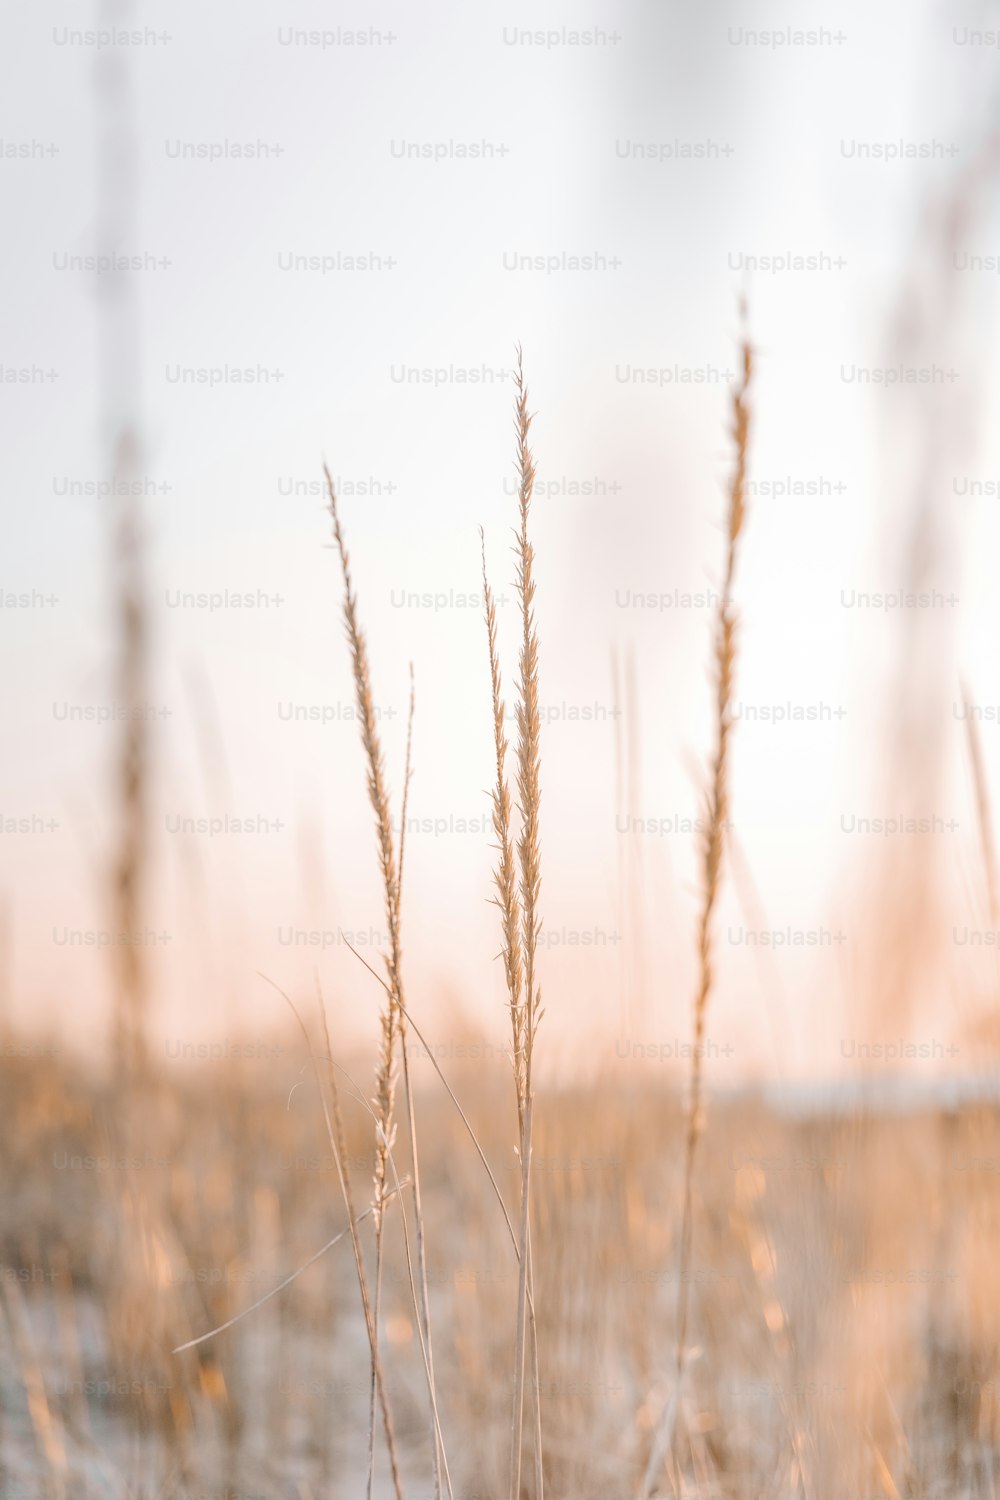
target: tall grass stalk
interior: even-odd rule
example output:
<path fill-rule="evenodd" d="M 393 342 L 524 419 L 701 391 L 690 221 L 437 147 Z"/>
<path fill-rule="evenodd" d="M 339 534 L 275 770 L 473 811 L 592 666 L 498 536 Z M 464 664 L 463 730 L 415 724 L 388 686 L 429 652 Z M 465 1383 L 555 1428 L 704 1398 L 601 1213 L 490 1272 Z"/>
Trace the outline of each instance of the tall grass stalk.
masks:
<path fill-rule="evenodd" d="M 383 1254 L 384 1216 L 388 1157 L 395 1135 L 394 1114 L 398 1048 L 402 1055 L 404 1091 L 410 1138 L 422 1333 L 432 1425 L 434 1483 L 436 1500 L 441 1500 L 442 1455 L 434 1380 L 425 1241 L 413 1096 L 405 1045 L 400 918 L 400 867 L 396 862 L 383 758 L 376 723 L 366 642 L 360 626 L 349 560 L 338 512 L 335 488 L 327 465 L 323 465 L 333 529 L 344 581 L 344 617 L 352 663 L 362 742 L 367 761 L 369 798 L 374 812 L 390 949 L 385 957 L 387 974 L 386 1003 L 382 1013 L 380 1049 L 376 1073 L 376 1164 L 374 1180 L 376 1260 L 375 1287 L 375 1351 L 378 1347 Z"/>
<path fill-rule="evenodd" d="M 505 730 L 506 707 L 503 697 L 497 642 L 495 599 L 487 576 L 484 535 L 481 528 L 482 566 L 485 617 L 488 637 L 497 778 L 492 795 L 494 832 L 497 838 L 498 861 L 494 876 L 497 893 L 494 900 L 501 914 L 502 949 L 512 1029 L 512 1054 L 518 1121 L 518 1141 L 521 1148 L 525 1122 L 525 1045 L 526 1009 L 524 1001 L 520 903 L 513 845 L 510 791 L 506 773 L 507 740 Z M 540 1390 L 536 1323 L 533 1292 L 533 1272 L 529 1235 L 526 1294 L 529 1329 L 532 1381 L 535 1394 L 535 1450 L 536 1496 L 541 1500 L 543 1493 Z M 515 1250 L 520 1257 L 520 1241 L 512 1229 Z"/>
<path fill-rule="evenodd" d="M 732 394 L 732 439 L 734 447 L 734 464 L 729 486 L 726 567 L 715 627 L 716 745 L 706 797 L 705 830 L 701 851 L 702 900 L 697 943 L 699 979 L 694 1001 L 694 1039 L 686 1129 L 678 1291 L 675 1390 L 653 1442 L 641 1492 L 642 1500 L 646 1500 L 667 1450 L 674 1450 L 681 1396 L 689 1307 L 688 1282 L 692 1251 L 693 1225 L 693 1189 L 697 1146 L 703 1127 L 702 1082 L 707 1013 L 714 980 L 713 921 L 720 884 L 729 806 L 729 750 L 733 685 L 736 659 L 737 619 L 732 593 L 738 550 L 746 512 L 746 476 L 750 426 L 749 394 L 753 370 L 753 350 L 744 331 L 741 348 L 742 372 Z"/>
<path fill-rule="evenodd" d="M 524 976 L 524 1108 L 521 1149 L 522 1169 L 522 1235 L 516 1336 L 523 1341 L 526 1300 L 531 1308 L 532 1370 L 536 1401 L 535 1475 L 537 1500 L 541 1500 L 543 1484 L 539 1374 L 532 1290 L 533 1284 L 530 1207 L 534 1041 L 543 1012 L 536 974 L 537 942 L 541 927 L 538 902 L 541 888 L 539 818 L 540 798 L 540 720 L 538 700 L 538 644 L 534 610 L 534 550 L 528 534 L 528 518 L 534 490 L 535 464 L 529 441 L 531 421 L 520 346 L 517 352 L 515 426 L 517 445 L 519 532 L 516 543 L 516 586 L 521 608 L 522 637 L 519 666 L 517 784 L 522 824 L 518 844 L 522 922 L 521 946 Z M 523 1350 L 516 1369 L 515 1412 L 518 1452 L 512 1467 L 511 1500 L 517 1500 L 520 1484 L 520 1434 L 523 1417 Z"/>
<path fill-rule="evenodd" d="M 401 905 L 401 897 L 409 787 L 411 772 L 412 735 L 415 700 L 412 662 L 410 668 L 410 694 L 398 864 L 396 876 L 396 893 L 397 905 Z M 377 1381 L 376 1365 L 373 1360 L 369 1415 L 369 1451 L 368 1500 L 372 1500 L 374 1481 Z M 381 1310 L 383 1259 L 381 1235 L 379 1235 L 376 1271 L 376 1295 L 375 1322 L 378 1327 Z M 400 1007 L 399 1026 L 401 1031 L 405 1019 L 400 1006 L 399 991 L 388 990 L 388 1005 Z M 333 1070 L 331 1053 L 331 1075 Z"/>
<path fill-rule="evenodd" d="M 138 932 L 143 926 L 143 898 L 148 859 L 148 801 L 149 761 L 148 728 L 140 712 L 129 712 L 117 750 L 117 783 L 119 821 L 112 879 L 115 925 L 123 932 Z M 115 531 L 118 638 L 118 658 L 116 666 L 116 696 L 126 705 L 140 704 L 146 692 L 149 645 L 141 525 L 134 498 L 122 500 Z M 123 943 L 117 956 L 114 1051 L 120 1095 L 132 1107 L 141 1094 L 148 1065 L 146 1029 L 148 997 L 146 965 L 140 943 Z M 115 479 L 133 474 L 136 463 L 135 442 L 126 432 L 117 445 Z M 134 1131 L 137 1123 L 132 1118 L 122 1128 Z"/>
<path fill-rule="evenodd" d="M 326 1010 L 317 977 L 317 1001 L 322 1023 L 327 1064 L 330 1105 L 326 1101 L 316 1055 L 309 1033 L 301 1016 L 288 995 L 281 991 L 303 1033 L 311 1058 L 328 1137 L 347 1214 L 363 1312 L 370 1349 L 374 1384 L 380 1402 L 393 1487 L 397 1500 L 402 1500 L 402 1488 L 391 1411 L 380 1358 L 374 1316 L 369 1291 L 358 1227 L 360 1220 L 355 1208 L 349 1156 L 347 1149 Z M 369 1433 L 368 1493 L 371 1497 L 374 1478 L 374 1424 Z"/>
<path fill-rule="evenodd" d="M 986 880 L 990 922 L 995 930 L 1000 917 L 996 851 L 993 830 L 990 795 L 979 731 L 968 686 L 963 681 L 961 686 L 967 733 L 967 745 L 971 768 Z"/>
<path fill-rule="evenodd" d="M 533 1047 L 542 1012 L 536 972 L 540 883 L 540 719 L 538 701 L 538 646 L 534 612 L 534 551 L 527 532 L 536 469 L 529 441 L 531 421 L 520 346 L 517 351 L 515 414 L 514 419 L 518 481 L 519 526 L 515 533 L 516 589 L 521 611 L 517 720 L 516 777 L 520 830 L 515 843 L 510 791 L 506 773 L 507 738 L 497 642 L 495 601 L 487 576 L 483 541 L 484 605 L 488 640 L 497 778 L 492 797 L 498 860 L 495 872 L 496 902 L 501 914 L 502 949 L 512 1030 L 512 1057 L 518 1124 L 518 1146 L 521 1168 L 518 1255 L 519 1259 L 510 1458 L 510 1500 L 519 1500 L 522 1458 L 526 1328 L 527 1324 L 535 1402 L 535 1494 L 542 1500 L 543 1478 L 537 1339 L 532 1280 L 530 1212 Z"/>

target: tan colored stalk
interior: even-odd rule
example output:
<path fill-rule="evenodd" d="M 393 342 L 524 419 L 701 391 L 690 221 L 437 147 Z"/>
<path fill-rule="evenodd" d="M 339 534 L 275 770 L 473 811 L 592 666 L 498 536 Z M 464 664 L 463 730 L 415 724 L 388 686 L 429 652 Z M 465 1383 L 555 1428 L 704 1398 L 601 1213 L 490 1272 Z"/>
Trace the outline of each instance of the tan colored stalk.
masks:
<path fill-rule="evenodd" d="M 698 985 L 694 1002 L 694 1039 L 685 1145 L 683 1201 L 679 1266 L 675 1392 L 654 1439 L 640 1495 L 646 1500 L 666 1452 L 674 1447 L 680 1403 L 689 1307 L 688 1285 L 693 1233 L 693 1184 L 697 1145 L 703 1126 L 702 1089 L 703 1062 L 708 1004 L 713 986 L 713 921 L 720 883 L 729 805 L 729 749 L 732 695 L 736 654 L 737 619 L 732 592 L 739 541 L 745 520 L 746 474 L 750 423 L 748 399 L 753 367 L 752 347 L 743 335 L 741 377 L 732 394 L 732 432 L 735 460 L 729 488 L 726 570 L 716 621 L 715 651 L 717 740 L 707 800 L 706 825 L 702 847 L 702 905 L 698 931 Z"/>
<path fill-rule="evenodd" d="M 389 947 L 385 960 L 389 978 L 388 1000 L 382 1015 L 380 1052 L 376 1076 L 376 1110 L 385 1143 L 377 1143 L 375 1182 L 376 1234 L 381 1235 L 381 1207 L 386 1181 L 386 1153 L 393 1140 L 396 1075 L 396 1048 L 401 1017 L 398 1010 L 400 939 L 398 924 L 399 907 L 396 864 L 383 759 L 378 735 L 365 638 L 359 624 L 348 554 L 341 529 L 334 487 L 328 468 L 324 465 L 333 528 L 344 580 L 344 619 L 351 655 L 362 742 L 367 762 L 368 794 L 375 816 L 380 866 L 383 880 Z"/>
<path fill-rule="evenodd" d="M 386 1194 L 386 1170 L 395 1132 L 394 1113 L 397 1041 L 402 1055 L 404 1087 L 412 1160 L 412 1181 L 420 1290 L 420 1314 L 432 1424 L 434 1484 L 436 1500 L 441 1498 L 442 1453 L 434 1381 L 425 1241 L 413 1096 L 406 1051 L 401 962 L 400 907 L 400 869 L 396 862 L 383 760 L 377 728 L 365 638 L 359 624 L 349 560 L 340 523 L 335 490 L 328 467 L 323 464 L 334 536 L 341 563 L 345 591 L 344 617 L 352 661 L 362 741 L 368 765 L 368 794 L 375 816 L 379 857 L 383 880 L 389 947 L 385 960 L 388 978 L 386 1007 L 383 1011 L 380 1052 L 376 1075 L 376 1109 L 375 1234 L 376 1240 L 375 1351 L 378 1347 L 384 1221 L 381 1209 Z"/>
<path fill-rule="evenodd" d="M 488 637 L 497 779 L 492 795 L 494 828 L 498 841 L 498 862 L 494 877 L 497 891 L 494 901 L 501 913 L 502 949 L 512 1028 L 512 1057 L 518 1117 L 519 1148 L 524 1145 L 526 1092 L 525 1079 L 525 1035 L 527 1014 L 524 1002 L 520 902 L 511 827 L 511 799 L 506 774 L 506 756 L 509 747 L 505 731 L 506 706 L 503 699 L 497 640 L 495 599 L 487 577 L 484 533 L 480 528 L 485 617 Z M 541 1500 L 543 1493 L 540 1392 L 532 1267 L 529 1235 L 526 1290 L 527 1312 L 529 1324 L 532 1380 L 535 1394 L 535 1419 L 536 1496 Z M 519 1260 L 521 1245 L 508 1219 Z"/>
<path fill-rule="evenodd" d="M 519 700 L 517 708 L 517 781 L 521 826 L 518 844 L 524 985 L 524 1090 L 525 1106 L 531 1093 L 533 1048 L 537 1027 L 542 1015 L 536 976 L 537 940 L 541 926 L 538 908 L 541 881 L 539 823 L 540 722 L 538 698 L 538 646 L 534 615 L 534 554 L 527 527 L 536 471 L 528 440 L 532 418 L 527 411 L 528 394 L 523 375 L 522 353 L 519 347 L 516 380 L 515 430 L 518 444 L 519 502 L 520 529 L 517 540 L 516 587 L 521 606 L 522 637 L 519 664 Z"/>
<path fill-rule="evenodd" d="M 317 998 L 323 1028 L 331 1106 L 329 1116 L 324 1103 L 324 1113 L 342 1194 L 347 1209 L 360 1292 L 372 1358 L 372 1407 L 369 1434 L 369 1459 L 367 1493 L 371 1500 L 374 1486 L 375 1458 L 376 1402 L 380 1399 L 391 1472 L 396 1496 L 401 1497 L 401 1487 L 391 1415 L 375 1334 L 375 1320 L 368 1291 L 367 1280 L 357 1227 L 349 1158 L 347 1150 L 326 1009 L 317 977 Z M 317 1069 L 317 1085 L 322 1093 Z"/>
<path fill-rule="evenodd" d="M 542 1014 L 536 971 L 536 957 L 540 923 L 538 904 L 541 884 L 539 822 L 540 788 L 540 720 L 538 698 L 538 645 L 534 614 L 534 554 L 527 530 L 535 477 L 535 465 L 529 442 L 531 421 L 521 348 L 517 348 L 515 430 L 517 449 L 519 529 L 516 535 L 516 588 L 521 608 L 516 757 L 518 803 L 521 821 L 517 847 L 517 902 L 520 919 L 521 986 L 509 986 L 515 1045 L 514 1065 L 519 1117 L 519 1148 L 522 1173 L 514 1379 L 510 1461 L 510 1500 L 519 1500 L 523 1429 L 526 1312 L 531 1292 L 530 1201 L 532 1118 L 532 1067 L 535 1036 Z M 508 826 L 508 847 L 500 850 L 501 866 L 496 874 L 504 923 L 505 953 L 513 955 L 509 919 L 515 906 L 505 897 L 513 878 L 513 860 L 505 867 L 505 857 L 510 855 Z M 540 1398 L 535 1321 L 531 1320 L 532 1368 L 536 1399 L 536 1489 L 541 1495 L 542 1473 Z M 494 802 L 495 815 L 503 806 L 505 787 L 500 735 L 498 739 L 498 784 Z M 502 728 L 502 702 L 499 697 L 499 675 L 495 672 L 494 715 Z M 491 671 L 494 671 L 495 640 L 491 639 Z"/>
<path fill-rule="evenodd" d="M 394 1492 L 398 1500 L 402 1500 L 402 1489 L 390 1406 L 379 1355 L 375 1322 L 369 1294 L 354 1202 L 350 1168 L 325 1006 L 317 978 L 317 996 L 325 1042 L 331 1105 L 328 1110 L 321 1082 L 317 1060 L 307 1028 L 290 998 L 282 992 L 302 1031 L 309 1049 L 329 1140 L 348 1217 L 359 1288 L 370 1348 L 374 1387 L 379 1397 Z M 369 1436 L 369 1466 L 368 1493 L 371 1497 L 374 1475 L 374 1423 Z"/>
<path fill-rule="evenodd" d="M 967 685 L 963 682 L 961 686 L 966 723 L 968 748 L 976 802 L 977 818 L 981 838 L 991 925 L 996 928 L 1000 911 L 998 899 L 997 859 L 992 827 L 992 820 L 989 789 L 978 726 L 973 714 L 973 706 Z"/>
<path fill-rule="evenodd" d="M 415 699 L 413 667 L 410 663 L 410 695 L 398 865 L 396 882 L 397 902 L 401 902 L 402 878 L 405 844 L 408 798 L 411 770 L 412 734 Z M 370 1394 L 369 1421 L 369 1449 L 368 1500 L 372 1500 L 374 1481 L 376 1410 L 378 1387 L 376 1366 L 373 1361 Z M 381 1236 L 379 1236 L 376 1261 L 375 1322 L 378 1327 L 381 1311 L 383 1258 Z M 390 1005 L 400 1006 L 398 987 L 396 991 L 387 990 Z M 401 1035 L 405 1017 L 401 1011 L 399 1021 Z"/>
<path fill-rule="evenodd" d="M 691 1255 L 693 1170 L 697 1144 L 702 1128 L 702 1079 L 707 1010 L 714 979 L 713 958 L 713 920 L 720 882 L 729 806 L 729 749 L 732 691 L 735 665 L 737 621 L 732 593 L 738 545 L 745 518 L 746 471 L 749 431 L 748 393 L 752 374 L 752 352 L 748 342 L 743 341 L 743 376 L 732 397 L 734 441 L 736 460 L 730 485 L 726 573 L 717 620 L 716 647 L 716 717 L 717 743 L 708 798 L 708 821 L 702 848 L 703 902 L 698 937 L 699 983 L 694 1006 L 694 1040 L 685 1161 L 685 1192 L 681 1248 L 681 1273 L 678 1303 L 678 1370 L 682 1369 L 688 1310 L 687 1275 Z"/>
<path fill-rule="evenodd" d="M 135 499 L 123 501 L 116 532 L 119 644 L 116 693 L 128 712 L 117 754 L 119 821 L 114 869 L 112 874 L 115 924 L 124 933 L 139 933 L 143 924 L 143 890 L 148 865 L 148 725 L 137 707 L 144 697 L 148 668 L 148 618 L 142 564 L 142 543 Z M 148 1071 L 146 1023 L 148 977 L 142 945 L 135 939 L 119 945 L 116 977 L 114 1059 L 121 1096 L 133 1112 Z M 127 433 L 119 444 L 116 459 L 116 480 L 135 471 L 135 444 Z M 137 1119 L 130 1119 L 124 1129 L 135 1132 Z"/>
<path fill-rule="evenodd" d="M 485 617 L 488 637 L 497 778 L 492 794 L 494 831 L 497 837 L 498 861 L 494 877 L 497 893 L 493 900 L 501 913 L 502 952 L 512 1028 L 512 1058 L 520 1135 L 524 1115 L 525 1008 L 523 1002 L 520 920 L 514 850 L 511 828 L 511 800 L 505 767 L 508 743 L 505 731 L 505 704 L 503 698 L 497 641 L 495 599 L 487 577 L 484 532 L 480 529 Z"/>

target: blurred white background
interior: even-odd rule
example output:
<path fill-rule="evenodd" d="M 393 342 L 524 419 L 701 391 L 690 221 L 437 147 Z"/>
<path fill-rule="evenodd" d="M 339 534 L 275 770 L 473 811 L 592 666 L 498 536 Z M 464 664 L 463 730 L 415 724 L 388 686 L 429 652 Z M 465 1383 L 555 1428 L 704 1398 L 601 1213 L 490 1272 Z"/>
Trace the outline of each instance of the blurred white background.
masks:
<path fill-rule="evenodd" d="M 973 6 L 665 4 L 560 7 L 246 5 L 223 12 L 179 1 L 100 13 L 48 1 L 7 12 L 1 60 L 4 199 L 2 670 L 6 697 L 0 871 L 6 942 L 5 1002 L 14 1015 L 100 1048 L 107 1021 L 108 952 L 66 938 L 109 929 L 106 875 L 114 834 L 113 754 L 122 726 L 73 719 L 115 701 L 110 501 L 91 492 L 111 474 L 113 427 L 123 413 L 138 420 L 151 639 L 152 871 L 148 901 L 155 1044 L 268 1030 L 277 1004 L 258 969 L 291 991 L 310 985 L 317 963 L 343 1034 L 370 1034 L 378 992 L 334 933 L 380 934 L 381 898 L 340 613 L 341 586 L 318 482 L 324 454 L 337 477 L 399 814 L 409 660 L 418 691 L 411 815 L 404 902 L 411 1006 L 445 1046 L 470 1025 L 506 1035 L 491 886 L 489 687 L 479 593 L 479 524 L 498 593 L 508 685 L 517 659 L 509 532 L 514 519 L 510 366 L 521 341 L 536 419 L 538 615 L 542 649 L 546 1024 L 559 1065 L 615 1063 L 615 1039 L 664 1052 L 688 1038 L 702 770 L 711 747 L 711 609 L 676 602 L 718 584 L 728 461 L 728 373 L 736 370 L 741 292 L 757 350 L 748 531 L 737 584 L 742 616 L 732 811 L 739 858 L 720 910 L 715 1082 L 759 1071 L 842 1076 L 864 1009 L 876 1039 L 954 1045 L 994 971 L 956 933 L 990 928 L 959 689 L 964 674 L 975 706 L 1000 705 L 995 572 L 1000 456 L 995 428 L 998 234 L 992 140 L 1000 50 L 974 37 L 998 18 Z M 101 98 L 110 76 L 127 80 L 137 195 L 117 245 L 142 260 L 114 313 L 106 276 L 73 267 L 101 250 Z M 880 939 L 867 914 L 891 886 L 890 846 L 903 868 L 896 947 L 926 943 L 917 977 L 900 966 L 905 1032 L 864 1003 Z M 854 818 L 938 817 L 941 830 L 887 839 L 844 832 Z M 939 593 L 932 609 L 851 609 L 855 589 Z M 281 824 L 256 833 L 174 833 L 177 819 L 227 816 Z M 251 609 L 184 607 L 182 596 L 230 591 L 270 600 Z M 855 376 L 900 367 L 932 373 L 929 383 L 886 391 Z M 185 384 L 178 371 L 269 371 L 255 384 Z M 799 934 L 800 950 L 755 955 L 745 930 Z M 100 48 L 86 33 L 110 22 L 139 33 L 139 45 Z M 998 784 L 998 712 L 979 726 L 987 775 Z M 295 269 L 308 258 L 370 257 L 367 269 Z M 750 722 L 754 709 L 816 710 L 807 722 Z M 290 929 L 329 934 L 327 948 L 289 943 Z M 101 384 L 102 327 L 116 342 Z M 778 256 L 787 267 L 747 269 L 748 258 Z"/>

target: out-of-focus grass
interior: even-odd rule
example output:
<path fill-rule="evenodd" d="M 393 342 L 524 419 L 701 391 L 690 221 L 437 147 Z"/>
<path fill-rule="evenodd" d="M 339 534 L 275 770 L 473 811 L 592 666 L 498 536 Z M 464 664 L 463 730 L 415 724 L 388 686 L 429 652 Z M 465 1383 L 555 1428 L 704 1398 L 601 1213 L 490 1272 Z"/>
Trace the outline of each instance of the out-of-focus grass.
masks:
<path fill-rule="evenodd" d="M 1 1072 L 5 1107 L 0 1205 L 4 1345 L 0 1447 L 4 1494 L 267 1496 L 353 1494 L 364 1484 L 370 1369 L 349 1245 L 345 1239 L 286 1289 L 218 1338 L 176 1357 L 169 1350 L 246 1309 L 342 1228 L 346 1220 L 305 1059 L 289 1034 L 271 1060 L 154 1074 L 145 1103 L 142 1149 L 111 1133 L 112 1101 L 81 1065 L 7 1041 Z M 713 1100 L 695 1192 L 697 1251 L 690 1274 L 692 1354 L 679 1458 L 705 1495 L 993 1495 L 997 1440 L 997 1352 L 1000 1339 L 1000 1129 L 994 1107 L 793 1116 L 750 1096 Z M 682 1099 L 660 1079 L 640 1075 L 575 1092 L 539 1093 L 533 1175 L 541 1393 L 550 1495 L 630 1495 L 673 1377 L 683 1130 Z M 502 1494 L 508 1457 L 516 1261 L 486 1175 L 447 1096 L 428 1088 L 420 1098 L 430 1295 L 439 1332 L 438 1385 L 456 1495 Z M 384 1312 L 386 1364 L 408 1493 L 427 1494 L 431 1473 L 423 1380 L 396 1205 L 387 1212 Z M 456 1063 L 450 1076 L 512 1208 L 521 1176 L 510 1142 L 513 1105 L 502 1069 Z M 372 1171 L 370 1119 L 345 1095 L 347 1147 L 358 1175 Z"/>

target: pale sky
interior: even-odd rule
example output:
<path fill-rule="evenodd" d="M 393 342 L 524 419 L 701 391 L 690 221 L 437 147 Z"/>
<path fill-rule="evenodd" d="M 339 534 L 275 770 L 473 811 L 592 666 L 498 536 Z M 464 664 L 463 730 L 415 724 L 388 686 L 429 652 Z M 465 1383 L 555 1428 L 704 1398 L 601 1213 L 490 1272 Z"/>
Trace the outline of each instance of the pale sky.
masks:
<path fill-rule="evenodd" d="M 736 588 L 742 612 L 731 813 L 746 869 L 742 904 L 729 877 L 719 914 L 718 1080 L 760 1070 L 837 1075 L 866 1006 L 861 976 L 886 845 L 913 867 L 926 853 L 942 886 L 932 934 L 944 958 L 905 1037 L 922 1046 L 950 1036 L 994 969 L 952 931 L 989 927 L 957 680 L 964 673 L 977 710 L 987 776 L 1000 785 L 996 562 L 1000 449 L 995 431 L 997 184 L 984 160 L 1000 53 L 974 39 L 990 18 L 973 7 L 641 4 L 559 7 L 273 7 L 255 0 L 226 15 L 181 1 L 121 13 L 141 44 L 109 50 L 86 40 L 98 13 L 48 1 L 7 15 L 0 55 L 5 223 L 2 666 L 7 698 L 0 892 L 7 913 L 9 1001 L 17 1018 L 95 1043 L 106 1025 L 107 953 L 67 938 L 109 928 L 100 879 L 113 831 L 108 765 L 120 728 L 102 721 L 113 694 L 107 501 L 85 491 L 109 475 L 99 360 L 103 277 L 73 266 L 98 251 L 98 87 L 111 54 L 125 62 L 135 121 L 137 221 L 121 242 L 137 310 L 137 373 L 120 367 L 115 401 L 141 424 L 153 661 L 150 683 L 154 868 L 148 903 L 157 1039 L 265 1034 L 276 1007 L 257 970 L 293 992 L 309 986 L 317 963 L 343 1031 L 368 1033 L 377 999 L 336 929 L 378 938 L 384 922 L 341 617 L 341 585 L 317 482 L 326 456 L 340 489 L 398 817 L 409 660 L 416 672 L 415 769 L 403 904 L 412 1007 L 444 1041 L 469 1021 L 504 1037 L 488 830 L 492 721 L 478 578 L 480 523 L 500 610 L 506 682 L 513 683 L 511 360 L 521 341 L 532 397 L 539 484 L 534 513 L 541 647 L 546 1018 L 561 1058 L 593 1034 L 589 1061 L 614 1060 L 614 1036 L 661 1050 L 689 1036 L 700 784 L 711 745 L 710 608 L 682 602 L 719 582 L 738 295 L 747 291 L 757 349 L 749 520 Z M 913 811 L 888 758 L 887 717 L 941 746 L 930 833 L 884 837 L 846 829 Z M 614 659 L 633 659 L 639 766 L 625 823 L 616 816 Z M 915 568 L 943 602 L 923 611 L 847 607 L 855 593 L 904 589 Z M 231 817 L 270 825 L 256 832 L 184 833 L 182 820 Z M 802 946 L 755 962 L 746 929 Z M 933 374 L 901 395 L 876 383 L 901 366 Z M 255 608 L 188 607 L 183 599 L 249 593 Z M 288 942 L 289 930 L 319 933 L 315 947 Z"/>

